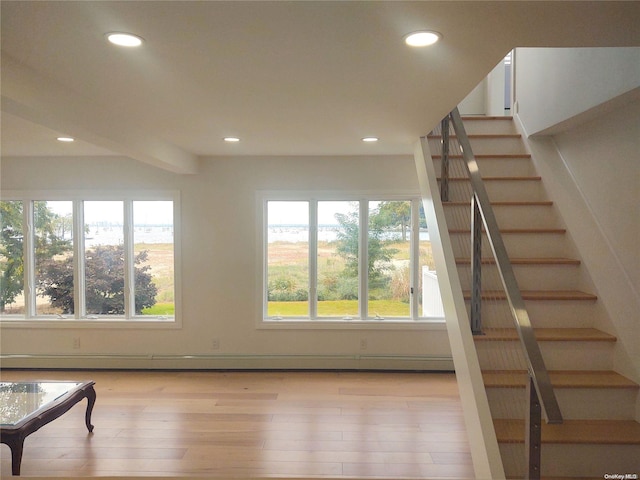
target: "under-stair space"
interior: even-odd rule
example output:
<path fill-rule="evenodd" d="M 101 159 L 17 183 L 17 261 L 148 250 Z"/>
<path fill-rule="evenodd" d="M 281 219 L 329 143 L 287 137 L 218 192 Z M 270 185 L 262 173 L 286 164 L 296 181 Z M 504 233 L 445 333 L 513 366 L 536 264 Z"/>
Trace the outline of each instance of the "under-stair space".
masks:
<path fill-rule="evenodd" d="M 599 301 L 561 218 L 544 188 L 511 117 L 464 117 L 464 123 L 490 199 L 564 419 L 562 424 L 542 424 L 542 477 L 605 478 L 607 474 L 640 474 L 640 424 L 635 419 L 635 409 L 640 386 L 613 370 L 613 353 L 617 338 L 600 327 L 609 324 L 604 308 Z M 510 314 L 496 266 L 487 241 L 483 241 L 482 262 L 482 310 L 483 334 L 474 338 L 505 471 L 508 478 L 523 478 L 525 474 L 524 419 L 528 414 L 526 398 L 527 370 L 519 339 Z M 450 157 L 449 201 L 443 203 L 461 284 L 468 310 L 471 284 L 470 237 L 470 188 L 461 154 Z M 431 152 L 439 152 L 440 134 L 428 136 Z M 434 170 L 440 176 L 440 155 L 433 155 Z"/>

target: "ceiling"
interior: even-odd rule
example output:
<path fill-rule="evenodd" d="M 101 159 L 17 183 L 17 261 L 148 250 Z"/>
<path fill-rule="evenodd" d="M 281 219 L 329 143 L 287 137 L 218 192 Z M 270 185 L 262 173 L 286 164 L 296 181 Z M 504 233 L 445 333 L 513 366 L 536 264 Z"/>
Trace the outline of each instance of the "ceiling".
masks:
<path fill-rule="evenodd" d="M 518 1 L 496 2 L 271 1 L 4 1 L 0 2 L 2 62 L 2 156 L 33 156 L 122 155 L 179 173 L 196 173 L 202 157 L 248 155 L 391 155 L 412 153 L 413 143 L 464 97 L 515 46 L 640 46 L 640 2 Z M 417 50 L 403 44 L 403 35 L 422 28 L 440 31 L 443 40 L 433 46 Z M 106 42 L 105 33 L 114 31 L 132 32 L 144 38 L 143 46 L 136 49 L 118 48 Z M 61 134 L 77 138 L 73 144 L 62 144 L 54 139 Z M 242 141 L 231 145 L 222 141 L 224 136 L 238 136 Z M 363 143 L 360 138 L 372 135 L 381 139 L 375 143 Z"/>

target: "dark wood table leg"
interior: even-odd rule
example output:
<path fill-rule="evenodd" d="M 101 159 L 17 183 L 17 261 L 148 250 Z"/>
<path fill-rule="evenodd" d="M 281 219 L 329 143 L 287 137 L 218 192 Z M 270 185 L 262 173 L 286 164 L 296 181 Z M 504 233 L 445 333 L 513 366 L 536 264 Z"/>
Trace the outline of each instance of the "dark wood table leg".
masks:
<path fill-rule="evenodd" d="M 12 475 L 16 476 L 20 475 L 24 441 L 25 438 L 21 436 L 17 436 L 11 439 L 11 443 L 6 443 L 10 447 L 12 458 Z"/>
<path fill-rule="evenodd" d="M 93 431 L 94 427 L 91 423 L 91 417 L 93 408 L 96 401 L 96 393 L 94 388 L 92 385 L 87 389 L 86 388 L 85 393 L 87 400 L 87 407 L 85 417 L 85 421 L 88 431 L 91 432 Z"/>

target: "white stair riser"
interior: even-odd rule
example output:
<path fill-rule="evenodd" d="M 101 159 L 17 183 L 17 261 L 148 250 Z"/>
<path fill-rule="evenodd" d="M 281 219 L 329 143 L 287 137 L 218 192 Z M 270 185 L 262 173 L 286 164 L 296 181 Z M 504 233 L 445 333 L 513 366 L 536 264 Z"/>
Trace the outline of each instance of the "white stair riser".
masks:
<path fill-rule="evenodd" d="M 547 370 L 609 370 L 613 368 L 612 353 L 614 344 L 610 342 L 574 342 L 556 341 L 552 342 L 540 342 L 539 346 L 543 356 Z M 525 363 L 520 342 L 514 341 L 495 342 L 489 341 L 476 342 L 476 347 L 481 368 L 485 370 L 496 370 L 525 369 Z"/>
<path fill-rule="evenodd" d="M 613 369 L 613 351 L 615 344 L 611 342 L 541 342 L 541 349 L 545 363 L 548 369 L 555 370 L 567 369 L 570 370 L 609 370 Z"/>
<path fill-rule="evenodd" d="M 604 419 L 633 420 L 635 416 L 635 401 L 638 394 L 638 389 L 571 388 L 554 388 L 555 393 L 564 420 L 579 419 Z M 505 419 L 523 419 L 527 413 L 526 394 L 526 388 L 487 388 L 487 394 L 493 417 Z"/>
<path fill-rule="evenodd" d="M 513 268 L 518 284 L 521 290 L 534 290 L 540 288 L 543 284 L 545 289 L 553 290 L 572 289 L 578 288 L 579 283 L 579 279 L 576 271 L 579 266 L 564 265 L 514 265 Z M 482 288 L 486 290 L 494 290 L 502 288 L 502 283 L 500 279 L 497 266 L 489 264 L 483 264 L 481 267 L 482 279 Z M 458 273 L 463 290 L 471 290 L 471 265 L 458 266 Z"/>
<path fill-rule="evenodd" d="M 597 327 L 598 322 L 603 318 L 606 318 L 606 312 L 603 311 L 602 306 L 596 301 L 561 301 L 526 301 L 525 304 L 534 328 L 566 328 Z"/>
<path fill-rule="evenodd" d="M 604 479 L 606 474 L 640 474 L 640 445 L 583 445 L 561 444 L 542 444 L 542 476 L 563 476 L 597 478 Z M 500 444 L 500 449 L 503 460 L 506 475 L 523 478 L 525 469 L 524 462 L 524 444 Z"/>
<path fill-rule="evenodd" d="M 518 133 L 514 123 L 512 120 L 488 120 L 486 119 L 482 120 L 464 119 L 464 127 L 468 135 L 483 134 L 513 134 Z M 453 132 L 453 127 L 449 127 L 452 134 Z"/>
<path fill-rule="evenodd" d="M 502 206 L 498 205 L 493 207 L 496 219 L 500 228 L 564 228 L 556 212 L 551 206 Z M 470 205 L 455 205 L 445 206 L 447 223 L 450 228 L 469 228 L 471 217 L 471 209 Z"/>
<path fill-rule="evenodd" d="M 572 258 L 572 250 L 563 233 L 514 233 L 509 233 L 501 235 L 503 239 L 508 255 L 513 258 L 566 257 Z M 470 232 L 451 234 L 454 256 L 458 257 L 469 258 L 470 244 Z M 482 252 L 485 257 L 491 256 L 491 249 L 485 235 L 483 238 Z"/>
<path fill-rule="evenodd" d="M 498 158 L 493 159 L 487 158 L 483 158 L 477 159 L 481 175 L 486 177 L 501 176 L 537 176 L 535 168 L 530 159 L 526 157 L 520 158 L 508 158 L 510 159 Z M 466 171 L 462 159 L 450 159 L 450 174 L 457 172 L 462 172 Z M 440 177 L 441 169 L 441 163 L 439 159 L 434 159 L 434 166 L 436 174 Z"/>
<path fill-rule="evenodd" d="M 521 138 L 471 138 L 470 140 L 472 149 L 475 155 L 500 154 L 528 154 L 528 153 Z"/>
<path fill-rule="evenodd" d="M 577 328 L 594 327 L 603 313 L 599 309 L 595 309 L 592 301 L 525 301 L 525 305 L 532 324 L 534 328 Z M 481 311 L 482 317 L 486 327 L 504 328 L 513 327 L 513 323 L 507 301 L 493 302 L 483 301 Z M 467 300 L 467 312 L 469 312 L 469 304 Z"/>
<path fill-rule="evenodd" d="M 498 138 L 477 138 L 469 138 L 474 155 L 503 155 L 507 154 L 511 155 L 516 154 L 524 155 L 528 154 L 521 138 L 516 137 L 512 138 L 508 137 Z M 432 154 L 439 154 L 441 150 L 440 143 L 440 139 L 431 138 L 428 143 Z M 450 151 L 451 154 L 460 154 L 459 150 L 456 148 Z"/>
<path fill-rule="evenodd" d="M 547 196 L 540 181 L 536 180 L 486 180 L 485 187 L 490 200 L 495 202 L 504 201 L 547 201 Z M 470 201 L 471 196 L 470 189 L 470 185 L 468 181 L 451 181 L 449 184 L 449 201 Z"/>

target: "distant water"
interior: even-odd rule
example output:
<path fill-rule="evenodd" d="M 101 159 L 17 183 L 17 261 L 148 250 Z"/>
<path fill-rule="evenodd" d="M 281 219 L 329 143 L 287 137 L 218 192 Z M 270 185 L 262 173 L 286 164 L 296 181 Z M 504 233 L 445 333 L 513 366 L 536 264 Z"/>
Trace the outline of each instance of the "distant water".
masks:
<path fill-rule="evenodd" d="M 309 237 L 309 229 L 305 227 L 293 226 L 272 226 L 268 228 L 268 242 L 274 242 L 278 241 L 295 243 L 296 242 L 307 242 Z M 336 240 L 338 236 L 338 227 L 332 226 L 328 227 L 318 227 L 318 240 L 321 241 L 331 242 Z"/>
<path fill-rule="evenodd" d="M 99 226 L 89 226 L 89 230 L 85 237 L 85 245 L 89 247 L 97 245 L 111 245 L 124 243 L 123 226 L 111 225 L 106 227 Z M 173 227 L 169 225 L 167 226 L 152 226 L 138 227 L 134 228 L 134 243 L 160 244 L 173 243 Z"/>
<path fill-rule="evenodd" d="M 85 245 L 89 247 L 102 244 L 110 245 L 123 243 L 124 239 L 122 226 L 113 225 L 106 227 L 90 227 L 85 239 Z M 173 226 L 149 226 L 147 227 L 138 227 L 134 229 L 134 243 L 160 244 L 173 243 Z M 296 242 L 308 242 L 309 229 L 307 227 L 282 225 L 268 227 L 268 242 L 274 242 L 278 241 L 295 243 Z M 339 226 L 319 226 L 318 231 L 318 241 L 325 242 L 337 241 Z M 386 239 L 401 239 L 401 234 L 400 230 L 386 233 Z M 420 240 L 429 241 L 429 233 L 423 230 L 420 234 Z"/>
<path fill-rule="evenodd" d="M 295 243 L 296 242 L 308 242 L 309 231 L 307 227 L 281 225 L 277 226 L 272 226 L 268 228 L 268 242 L 274 242 L 278 241 Z M 330 242 L 338 239 L 339 226 L 318 226 L 318 241 L 323 241 Z M 385 239 L 392 240 L 394 239 L 401 240 L 401 231 L 393 231 L 385 234 Z M 429 233 L 425 231 L 420 231 L 420 241 L 429 241 Z"/>

